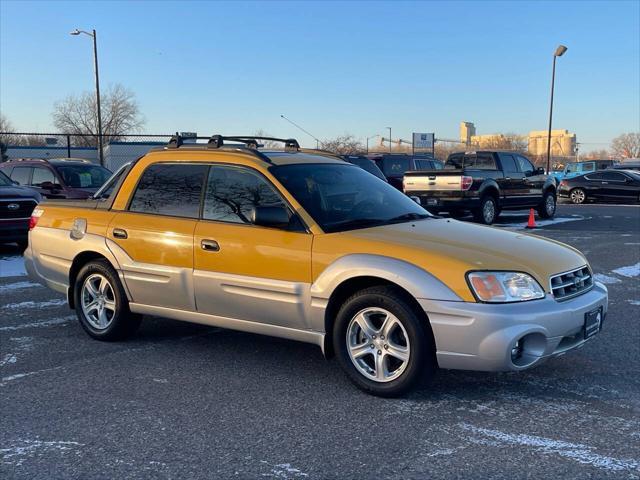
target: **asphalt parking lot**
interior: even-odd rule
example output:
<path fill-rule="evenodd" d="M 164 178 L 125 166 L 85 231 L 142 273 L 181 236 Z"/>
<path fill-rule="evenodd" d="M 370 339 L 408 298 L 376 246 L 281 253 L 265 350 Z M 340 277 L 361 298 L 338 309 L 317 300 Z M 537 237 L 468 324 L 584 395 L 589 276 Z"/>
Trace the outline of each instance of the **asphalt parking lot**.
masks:
<path fill-rule="evenodd" d="M 524 373 L 488 373 L 441 371 L 433 383 L 401 399 L 379 399 L 357 391 L 341 372 L 335 360 L 326 362 L 318 349 L 310 345 L 156 318 L 146 318 L 137 336 L 124 343 L 102 343 L 89 339 L 60 295 L 27 280 L 15 251 L 6 246 L 0 252 L 0 366 L 1 370 L 0 469 L 3 478 L 276 478 L 280 479 L 367 478 L 640 478 L 640 206 L 562 205 L 555 220 L 543 223 L 534 233 L 570 244 L 585 253 L 599 279 L 608 285 L 610 296 L 609 312 L 603 331 L 584 347 Z M 497 227 L 521 229 L 527 221 L 526 212 L 504 214 Z"/>

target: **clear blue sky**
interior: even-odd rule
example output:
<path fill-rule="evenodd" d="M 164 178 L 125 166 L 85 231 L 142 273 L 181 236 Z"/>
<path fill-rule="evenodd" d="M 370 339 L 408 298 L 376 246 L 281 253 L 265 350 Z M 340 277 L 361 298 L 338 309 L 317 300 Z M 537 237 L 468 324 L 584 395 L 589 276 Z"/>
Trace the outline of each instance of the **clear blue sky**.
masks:
<path fill-rule="evenodd" d="M 253 3 L 179 2 L 0 2 L 0 110 L 21 131 L 52 130 L 51 111 L 55 100 L 93 88 L 91 38 L 68 36 L 69 30 L 97 28 L 102 86 L 120 82 L 134 91 L 146 121 L 145 132 L 197 131 L 201 135 L 252 133 L 261 128 L 274 135 L 295 136 L 308 145 L 315 143 L 280 118 L 283 113 L 322 139 L 348 132 L 361 137 L 386 132 L 385 127 L 392 126 L 394 135 L 409 139 L 411 131 L 434 131 L 440 138 L 457 138 L 459 121 L 474 121 L 479 133 L 512 132 L 546 129 L 552 54 L 559 42 L 568 46 L 568 52 L 558 61 L 554 126 L 575 132 L 585 151 L 608 146 L 590 142 L 607 142 L 622 132 L 640 131 L 640 1 L 602 2 L 579 1 L 561 2 L 260 2 Z"/>

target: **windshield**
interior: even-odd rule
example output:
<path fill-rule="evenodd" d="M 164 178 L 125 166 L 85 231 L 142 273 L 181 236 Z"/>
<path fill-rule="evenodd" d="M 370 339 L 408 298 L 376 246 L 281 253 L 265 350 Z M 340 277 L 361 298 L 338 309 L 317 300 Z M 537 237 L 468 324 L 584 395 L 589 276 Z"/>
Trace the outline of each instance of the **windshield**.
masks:
<path fill-rule="evenodd" d="M 4 173 L 0 172 L 0 186 L 13 186 L 13 183 Z"/>
<path fill-rule="evenodd" d="M 95 165 L 84 164 L 82 165 L 58 165 L 57 170 L 65 182 L 66 186 L 74 188 L 98 188 L 104 184 L 107 179 L 111 176 L 111 172 L 103 167 Z"/>
<path fill-rule="evenodd" d="M 98 199 L 108 199 L 111 195 L 115 187 L 131 164 L 133 162 L 128 162 L 121 167 L 113 174 L 111 176 L 93 196 L 93 198 Z"/>
<path fill-rule="evenodd" d="M 431 217 L 429 213 L 405 195 L 390 185 L 358 167 L 346 164 L 296 164 L 273 167 L 269 169 L 321 227 L 327 233 L 423 219 Z"/>

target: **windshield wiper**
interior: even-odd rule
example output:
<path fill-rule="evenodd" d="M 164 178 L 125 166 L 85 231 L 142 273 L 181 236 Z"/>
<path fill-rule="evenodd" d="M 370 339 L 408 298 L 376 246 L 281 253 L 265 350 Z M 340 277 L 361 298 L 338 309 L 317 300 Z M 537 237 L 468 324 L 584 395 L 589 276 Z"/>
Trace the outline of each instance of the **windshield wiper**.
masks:
<path fill-rule="evenodd" d="M 386 222 L 385 220 L 376 218 L 356 218 L 358 219 L 344 220 L 346 221 L 337 222 L 327 226 L 327 231 L 331 232 L 335 232 L 339 231 L 352 229 L 363 228 L 385 224 Z"/>
<path fill-rule="evenodd" d="M 408 213 L 396 216 L 384 222 L 387 223 L 399 223 L 407 221 L 420 220 L 427 218 L 433 218 L 431 215 L 411 212 L 413 213 Z"/>

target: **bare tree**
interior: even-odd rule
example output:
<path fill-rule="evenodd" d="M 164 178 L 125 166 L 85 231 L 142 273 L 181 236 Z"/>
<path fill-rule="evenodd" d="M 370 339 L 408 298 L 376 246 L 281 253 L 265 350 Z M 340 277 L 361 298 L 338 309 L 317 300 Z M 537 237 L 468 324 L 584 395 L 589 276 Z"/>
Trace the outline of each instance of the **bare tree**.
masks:
<path fill-rule="evenodd" d="M 583 160 L 606 159 L 608 159 L 611 155 L 609 151 L 605 149 L 602 149 L 598 150 L 594 150 L 584 154 L 585 155 L 580 155 L 580 159 Z"/>
<path fill-rule="evenodd" d="M 275 149 L 282 148 L 283 144 L 280 142 L 272 141 L 268 140 L 264 140 L 260 142 L 263 146 L 263 148 L 270 149 Z M 262 129 L 260 129 L 256 131 L 254 135 L 260 137 L 273 137 L 273 135 L 271 135 Z"/>
<path fill-rule="evenodd" d="M 365 148 L 361 141 L 351 134 L 345 134 L 335 138 L 322 141 L 321 144 L 322 148 L 333 153 L 343 155 L 359 154 L 365 151 Z"/>
<path fill-rule="evenodd" d="M 636 132 L 634 133 L 628 133 L 622 134 L 612 140 L 611 145 L 611 150 L 616 157 L 627 158 L 636 158 L 640 157 L 640 132 Z"/>
<path fill-rule="evenodd" d="M 136 132 L 145 124 L 141 115 L 133 92 L 120 84 L 112 85 L 101 97 L 102 127 L 105 142 L 120 139 L 122 135 Z M 94 146 L 98 145 L 97 108 L 95 95 L 91 92 L 85 92 L 77 96 L 70 96 L 54 105 L 53 122 L 55 127 L 66 134 L 84 134 L 90 136 L 84 137 L 76 137 L 76 143 L 81 145 Z"/>

